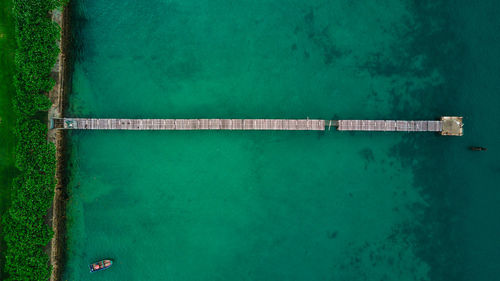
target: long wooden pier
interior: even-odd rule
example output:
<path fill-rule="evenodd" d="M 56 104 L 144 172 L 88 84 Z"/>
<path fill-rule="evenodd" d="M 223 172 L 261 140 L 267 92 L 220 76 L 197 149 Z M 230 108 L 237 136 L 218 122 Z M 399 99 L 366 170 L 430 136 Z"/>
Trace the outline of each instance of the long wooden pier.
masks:
<path fill-rule="evenodd" d="M 419 120 L 415 121 L 401 120 L 331 120 L 309 119 L 112 119 L 90 118 L 55 118 L 51 119 L 51 129 L 80 130 L 289 130 L 320 131 L 329 130 L 333 127 L 340 131 L 388 131 L 411 132 L 439 132 L 443 135 L 462 135 L 462 117 L 443 117 L 439 120 Z"/>
<path fill-rule="evenodd" d="M 325 120 L 307 119 L 105 119 L 83 118 L 63 118 L 59 119 L 53 119 L 51 128 L 60 129 L 100 130 L 305 130 L 320 131 L 325 130 Z"/>

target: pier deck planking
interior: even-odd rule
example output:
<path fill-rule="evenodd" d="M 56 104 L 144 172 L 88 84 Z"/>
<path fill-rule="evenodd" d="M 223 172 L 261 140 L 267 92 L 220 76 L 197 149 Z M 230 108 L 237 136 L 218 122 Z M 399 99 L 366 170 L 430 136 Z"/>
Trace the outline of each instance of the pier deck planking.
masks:
<path fill-rule="evenodd" d="M 321 131 L 325 130 L 325 120 L 307 119 L 211 119 L 107 119 L 85 118 L 62 118 L 53 120 L 54 128 L 59 129 L 101 130 L 302 130 Z"/>
<path fill-rule="evenodd" d="M 414 132 L 442 132 L 442 121 L 417 121 L 395 120 L 338 120 L 338 130 L 343 131 L 391 131 Z"/>
<path fill-rule="evenodd" d="M 426 120 L 417 120 L 419 121 L 407 120 L 330 120 L 308 119 L 112 119 L 90 118 L 55 118 L 51 119 L 51 128 L 55 129 L 82 130 L 281 130 L 324 131 L 327 126 L 329 131 L 332 127 L 336 127 L 340 131 L 387 131 L 410 132 L 439 132 L 444 135 L 462 135 L 462 121 L 461 117 L 442 117 L 440 121 Z"/>

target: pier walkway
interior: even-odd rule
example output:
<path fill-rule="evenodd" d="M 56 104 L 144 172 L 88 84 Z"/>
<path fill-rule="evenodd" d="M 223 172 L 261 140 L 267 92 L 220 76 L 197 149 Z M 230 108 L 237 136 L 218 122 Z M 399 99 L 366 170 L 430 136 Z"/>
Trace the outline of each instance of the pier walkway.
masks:
<path fill-rule="evenodd" d="M 312 119 L 104 119 L 82 118 L 64 118 L 60 119 L 53 119 L 52 127 L 56 129 L 113 130 L 305 130 L 320 131 L 325 130 L 325 121 Z"/>
<path fill-rule="evenodd" d="M 462 135 L 462 117 L 441 117 L 441 120 L 420 120 L 416 121 L 396 120 L 330 120 L 308 119 L 112 119 L 90 118 L 53 118 L 50 125 L 51 129 L 80 130 L 282 130 L 323 131 L 332 127 L 336 127 L 338 131 L 387 131 L 410 132 L 438 132 L 444 135 L 453 135 L 458 136 Z"/>
<path fill-rule="evenodd" d="M 442 121 L 409 121 L 387 120 L 339 120 L 338 130 L 343 131 L 392 131 L 415 132 L 422 132 L 426 131 L 435 132 L 442 132 Z"/>

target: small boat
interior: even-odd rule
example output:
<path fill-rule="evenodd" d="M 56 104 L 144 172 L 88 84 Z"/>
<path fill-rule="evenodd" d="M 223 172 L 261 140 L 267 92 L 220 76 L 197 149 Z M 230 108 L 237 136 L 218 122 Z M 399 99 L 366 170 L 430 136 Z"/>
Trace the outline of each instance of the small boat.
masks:
<path fill-rule="evenodd" d="M 96 262 L 89 265 L 90 271 L 90 272 L 94 272 L 103 270 L 108 268 L 112 266 L 113 262 L 112 260 L 102 260 L 97 262 Z"/>
<path fill-rule="evenodd" d="M 485 151 L 488 149 L 484 147 L 472 146 L 469 148 L 474 151 Z"/>

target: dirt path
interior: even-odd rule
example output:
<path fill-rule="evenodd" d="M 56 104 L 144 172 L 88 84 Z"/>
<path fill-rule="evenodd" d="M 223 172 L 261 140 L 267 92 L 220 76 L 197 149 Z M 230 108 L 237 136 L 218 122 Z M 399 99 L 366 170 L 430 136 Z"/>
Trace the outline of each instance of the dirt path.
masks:
<path fill-rule="evenodd" d="M 65 144 L 66 140 L 64 131 L 59 130 L 48 130 L 48 140 L 55 143 L 57 164 L 56 169 L 56 183 L 53 201 L 51 221 L 54 234 L 50 246 L 50 261 L 52 268 L 52 273 L 49 281 L 56 281 L 61 279 L 63 266 L 65 239 L 65 209 L 68 196 L 66 188 L 65 175 L 66 158 L 65 151 Z M 56 82 L 54 89 L 49 93 L 49 97 L 53 104 L 48 112 L 49 122 L 52 117 L 63 117 L 64 111 L 66 94 L 68 93 L 70 84 L 70 70 L 67 56 L 70 43 L 69 16 L 68 5 L 61 11 L 54 11 L 52 17 L 62 28 L 60 46 L 61 51 L 56 64 L 53 69 L 52 75 Z"/>

